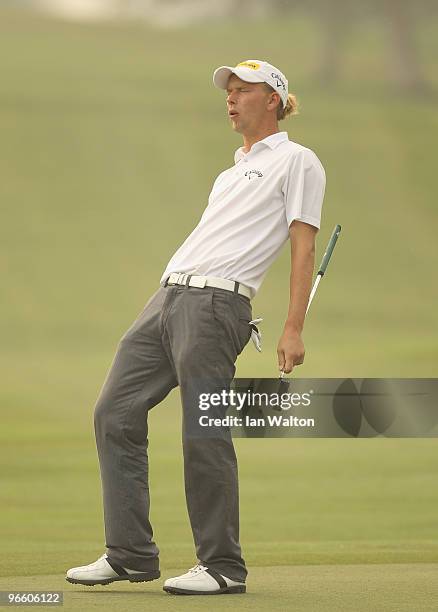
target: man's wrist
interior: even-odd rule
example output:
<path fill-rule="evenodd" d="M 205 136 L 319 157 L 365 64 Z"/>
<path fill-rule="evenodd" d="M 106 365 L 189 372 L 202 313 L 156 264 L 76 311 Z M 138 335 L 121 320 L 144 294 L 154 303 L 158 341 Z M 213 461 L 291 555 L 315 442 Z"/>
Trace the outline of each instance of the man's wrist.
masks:
<path fill-rule="evenodd" d="M 294 320 L 287 319 L 284 325 L 284 331 L 288 333 L 288 334 L 292 334 L 301 335 L 303 329 L 303 325 L 298 323 Z"/>

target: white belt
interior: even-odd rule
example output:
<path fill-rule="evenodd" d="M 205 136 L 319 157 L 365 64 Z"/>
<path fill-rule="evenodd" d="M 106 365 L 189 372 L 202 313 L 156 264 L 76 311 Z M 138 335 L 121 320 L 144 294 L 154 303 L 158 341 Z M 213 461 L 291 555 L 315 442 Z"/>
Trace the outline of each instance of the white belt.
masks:
<path fill-rule="evenodd" d="M 230 291 L 234 291 L 235 285 L 235 281 L 230 280 L 218 277 L 197 275 L 192 275 L 189 281 L 188 285 L 200 288 L 207 286 L 222 288 Z M 184 285 L 189 275 L 188 273 L 177 273 L 175 272 L 170 274 L 166 283 L 171 285 L 176 284 Z M 251 290 L 246 286 L 240 283 L 239 284 L 238 293 L 251 299 Z"/>

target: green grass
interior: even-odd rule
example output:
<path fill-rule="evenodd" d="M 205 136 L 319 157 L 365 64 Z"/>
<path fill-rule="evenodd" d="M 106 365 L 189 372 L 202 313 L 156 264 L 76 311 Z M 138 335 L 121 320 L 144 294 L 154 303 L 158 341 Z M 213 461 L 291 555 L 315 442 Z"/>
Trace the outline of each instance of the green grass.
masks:
<path fill-rule="evenodd" d="M 64 591 L 64 610 L 86 610 L 109 609 L 124 612 L 151 610 L 155 612 L 205 610 L 206 606 L 213 610 L 229 609 L 278 611 L 291 610 L 298 612 L 320 611 L 333 612 L 355 610 L 362 612 L 373 610 L 383 610 L 389 612 L 435 612 L 438 593 L 436 577 L 436 565 L 423 563 L 417 564 L 375 566 L 371 565 L 304 566 L 298 565 L 291 567 L 282 566 L 254 568 L 248 581 L 249 587 L 246 595 L 224 596 L 206 600 L 202 597 L 180 597 L 167 595 L 163 592 L 159 581 L 141 585 L 126 585 L 120 583 L 105 587 L 75 587 L 62 582 L 58 575 L 46 575 L 43 582 L 35 576 L 29 579 L 15 578 L 8 580 L 0 580 L 0 589 L 30 590 L 47 589 Z M 163 573 L 163 578 L 171 577 L 177 568 L 171 568 Z"/>
<path fill-rule="evenodd" d="M 65 589 L 66 609 L 196 609 L 206 602 L 165 597 L 160 583 L 89 590 L 73 587 L 62 580 L 66 568 L 95 560 L 104 546 L 98 467 L 92 429 L 92 409 L 119 339 L 156 288 L 166 262 L 201 217 L 214 176 L 233 163 L 233 151 L 242 143 L 226 122 L 223 95 L 210 84 L 215 66 L 250 57 L 268 57 L 284 70 L 301 103 L 301 115 L 280 126 L 295 140 L 314 149 L 324 164 L 328 178 L 322 229 L 318 237 L 318 260 L 336 222 L 344 229 L 330 268 L 311 309 L 305 329 L 306 361 L 295 373 L 304 377 L 434 377 L 438 350 L 436 269 L 435 134 L 438 121 L 435 98 L 401 95 L 387 81 L 384 60 L 385 31 L 369 22 L 352 38 L 340 85 L 327 90 L 314 81 L 318 55 L 318 30 L 305 18 L 260 22 L 242 30 L 242 24 L 208 24 L 182 31 L 158 31 L 135 24 L 71 25 L 4 9 L 0 14 L 0 191 L 3 213 L 0 228 L 1 367 L 0 494 L 1 589 Z M 434 439 L 295 440 L 251 440 L 236 440 L 240 471 L 242 548 L 250 571 L 248 595 L 231 600 L 237 609 L 354 610 L 432 610 L 436 602 L 437 540 L 436 445 Z M 150 416 L 152 518 L 165 577 L 189 568 L 195 561 L 185 504 L 182 478 L 179 393 L 175 389 Z M 287 309 L 290 248 L 286 245 L 252 304 L 254 316 L 264 316 L 262 354 L 249 345 L 238 360 L 237 376 L 276 376 L 276 345 Z M 437 48 L 433 24 L 423 25 L 418 37 L 420 58 L 431 87 L 438 87 L 433 61 Z M 214 600 L 215 609 L 229 605 L 229 598 Z"/>

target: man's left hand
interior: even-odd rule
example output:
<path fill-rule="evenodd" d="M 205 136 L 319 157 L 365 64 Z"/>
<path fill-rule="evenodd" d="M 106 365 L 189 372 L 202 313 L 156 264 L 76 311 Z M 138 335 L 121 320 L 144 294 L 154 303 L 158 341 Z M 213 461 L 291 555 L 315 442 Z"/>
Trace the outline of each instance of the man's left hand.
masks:
<path fill-rule="evenodd" d="M 278 362 L 279 370 L 281 370 L 285 373 L 290 373 L 294 366 L 302 364 L 304 360 L 305 351 L 303 342 L 301 338 L 301 334 L 297 331 L 293 331 L 285 329 L 279 341 L 277 348 Z"/>

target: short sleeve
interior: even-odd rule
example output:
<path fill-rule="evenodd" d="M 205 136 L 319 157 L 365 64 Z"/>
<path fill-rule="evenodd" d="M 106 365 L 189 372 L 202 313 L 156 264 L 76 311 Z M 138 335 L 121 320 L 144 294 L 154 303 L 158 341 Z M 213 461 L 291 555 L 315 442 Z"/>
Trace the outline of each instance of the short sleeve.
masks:
<path fill-rule="evenodd" d="M 321 218 L 321 213 L 325 190 L 326 181 L 326 177 L 324 169 L 320 161 L 314 152 L 308 148 L 304 148 L 293 156 L 288 167 L 287 174 L 283 185 L 283 189 L 286 215 L 288 226 L 295 220 L 299 220 L 310 224 L 320 228 Z"/>

